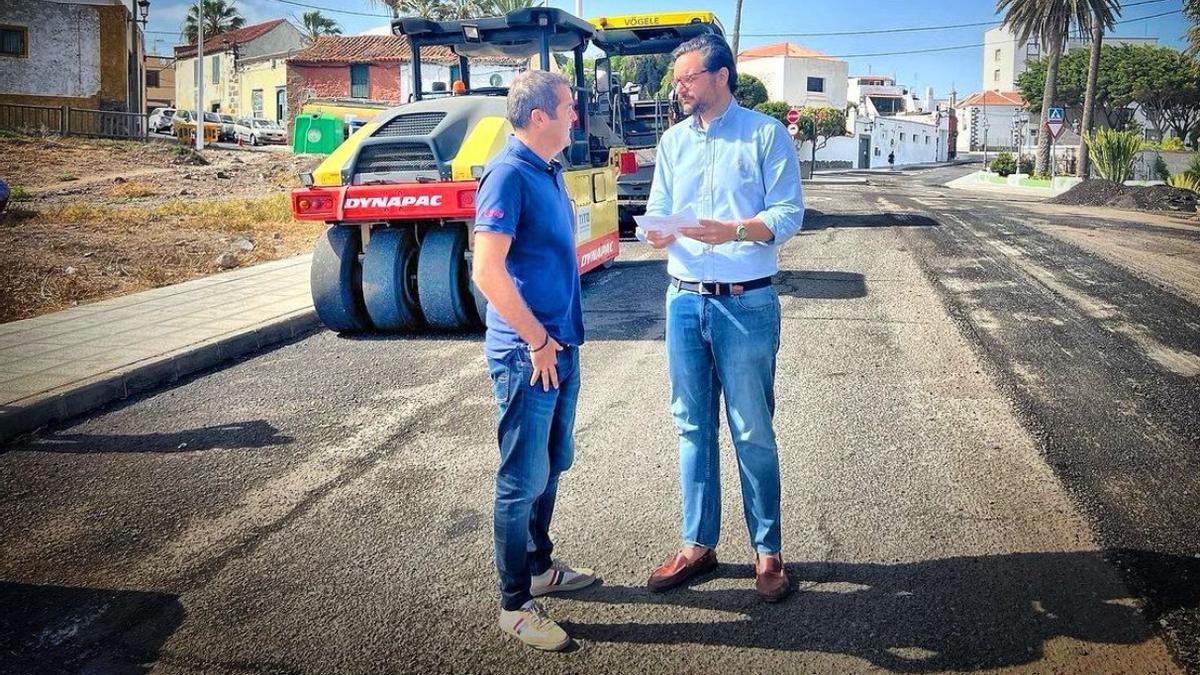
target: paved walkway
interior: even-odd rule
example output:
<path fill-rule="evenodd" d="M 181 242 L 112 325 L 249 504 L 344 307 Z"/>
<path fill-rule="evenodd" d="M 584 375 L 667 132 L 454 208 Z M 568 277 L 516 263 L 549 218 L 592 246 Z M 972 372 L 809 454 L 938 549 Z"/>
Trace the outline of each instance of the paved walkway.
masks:
<path fill-rule="evenodd" d="M 64 419 L 306 332 L 317 325 L 309 290 L 310 256 L 304 255 L 69 309 L 30 319 L 0 325 L 0 441 L 58 419 Z"/>

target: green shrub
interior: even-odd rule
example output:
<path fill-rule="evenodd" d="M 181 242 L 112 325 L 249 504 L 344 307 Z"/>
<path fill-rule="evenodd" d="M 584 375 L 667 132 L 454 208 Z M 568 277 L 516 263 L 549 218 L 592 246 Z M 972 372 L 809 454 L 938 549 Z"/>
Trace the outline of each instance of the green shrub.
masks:
<path fill-rule="evenodd" d="M 1091 159 L 1102 177 L 1121 184 L 1131 177 L 1133 163 L 1142 146 L 1142 140 L 1138 132 L 1121 132 L 1102 128 L 1091 134 L 1084 134 L 1084 140 L 1087 145 Z"/>
<path fill-rule="evenodd" d="M 1192 160 L 1188 169 L 1183 173 L 1200 178 L 1200 155 L 1196 155 Z"/>
<path fill-rule="evenodd" d="M 775 118 L 784 124 L 788 124 L 786 117 L 787 113 L 791 107 L 788 103 L 780 101 L 767 101 L 754 106 L 754 110 L 765 114 Z"/>
<path fill-rule="evenodd" d="M 994 172 L 1006 177 L 1017 172 L 1017 161 L 1013 154 L 1009 152 L 1001 152 L 991 161 L 991 170 Z"/>
<path fill-rule="evenodd" d="M 751 75 L 739 73 L 737 81 L 737 91 L 735 94 L 735 98 L 742 107 L 753 109 L 757 106 L 768 101 L 768 94 L 764 84 L 757 78 Z"/>
<path fill-rule="evenodd" d="M 1184 151 L 1185 148 L 1183 140 L 1173 136 L 1164 138 L 1157 145 L 1157 149 L 1164 151 L 1177 152 Z"/>
<path fill-rule="evenodd" d="M 1200 176 L 1195 176 L 1188 173 L 1181 173 L 1170 176 L 1167 180 L 1167 184 L 1173 187 L 1189 190 L 1194 193 L 1200 194 Z"/>
<path fill-rule="evenodd" d="M 1034 159 L 1029 156 L 1021 156 L 1018 160 L 1018 172 L 1027 175 L 1032 175 L 1034 171 L 1035 165 Z"/>
<path fill-rule="evenodd" d="M 1161 155 L 1157 155 L 1154 164 L 1154 173 L 1159 179 L 1165 182 L 1169 181 L 1170 175 L 1171 175 L 1165 159 Z"/>

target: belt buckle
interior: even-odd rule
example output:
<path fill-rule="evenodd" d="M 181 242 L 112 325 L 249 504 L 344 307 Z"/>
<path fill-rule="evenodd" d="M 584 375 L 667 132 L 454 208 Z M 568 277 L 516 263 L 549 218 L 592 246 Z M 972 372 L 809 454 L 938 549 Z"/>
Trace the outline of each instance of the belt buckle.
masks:
<path fill-rule="evenodd" d="M 710 292 L 708 289 L 710 285 L 717 287 L 717 291 L 719 291 L 719 286 L 717 286 L 717 282 L 712 281 L 703 280 L 699 282 L 699 294 L 703 296 L 704 295 L 716 295 L 720 293 L 716 292 Z"/>

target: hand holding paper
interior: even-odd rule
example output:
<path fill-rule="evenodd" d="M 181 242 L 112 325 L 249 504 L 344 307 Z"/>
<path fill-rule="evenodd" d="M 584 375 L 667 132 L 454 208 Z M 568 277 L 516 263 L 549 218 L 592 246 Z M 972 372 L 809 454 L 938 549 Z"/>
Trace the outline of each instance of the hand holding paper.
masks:
<path fill-rule="evenodd" d="M 670 235 L 679 235 L 681 228 L 688 228 L 699 227 L 699 222 L 692 208 L 689 207 L 678 213 L 665 216 L 654 216 L 648 215 L 634 216 L 634 220 L 641 229 L 648 234 L 653 233 L 663 236 Z"/>

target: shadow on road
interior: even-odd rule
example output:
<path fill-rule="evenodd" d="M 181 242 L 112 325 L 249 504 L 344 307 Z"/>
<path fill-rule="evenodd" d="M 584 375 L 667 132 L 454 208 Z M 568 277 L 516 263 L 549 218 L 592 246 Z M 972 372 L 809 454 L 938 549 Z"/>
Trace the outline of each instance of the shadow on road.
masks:
<path fill-rule="evenodd" d="M 925 215 L 913 213 L 839 213 L 828 214 L 814 209 L 807 209 L 801 235 L 809 234 L 826 229 L 839 228 L 915 227 L 939 227 L 939 222 Z"/>
<path fill-rule="evenodd" d="M 572 595 L 579 601 L 629 605 L 660 605 L 700 609 L 696 622 L 607 624 L 563 623 L 573 637 L 596 641 L 644 644 L 693 644 L 788 651 L 810 651 L 847 654 L 897 672 L 922 672 L 1011 667 L 1040 660 L 1045 643 L 1061 635 L 1090 643 L 1133 644 L 1151 639 L 1154 616 L 1144 616 L 1103 553 L 1023 553 L 1007 555 L 965 557 L 901 564 L 790 563 L 785 567 L 798 592 L 780 604 L 760 603 L 753 595 L 752 568 L 748 565 L 721 565 L 714 576 L 745 580 L 737 589 L 704 590 L 705 583 L 656 595 L 641 587 L 602 586 Z M 1170 558 L 1159 566 L 1176 569 L 1181 583 L 1158 611 L 1193 605 L 1200 599 L 1200 589 L 1186 581 L 1200 578 L 1200 560 L 1142 552 L 1115 552 L 1114 557 L 1128 556 Z M 714 611 L 741 614 L 738 620 L 708 622 L 700 617 Z"/>
<path fill-rule="evenodd" d="M 175 432 L 138 434 L 84 434 L 49 432 L 18 449 L 45 452 L 53 452 L 83 454 L 96 453 L 157 453 L 188 452 L 218 448 L 231 449 L 258 448 L 288 444 L 293 440 L 290 436 L 280 435 L 279 430 L 264 419 L 245 422 L 203 427 Z"/>
<path fill-rule="evenodd" d="M 862 298 L 868 294 L 863 274 L 851 272 L 827 271 L 798 271 L 782 270 L 774 277 L 778 295 L 809 299 L 840 300 Z"/>
<path fill-rule="evenodd" d="M 148 672 L 165 643 L 182 623 L 185 612 L 176 595 L 162 593 L 25 584 L 0 581 L 0 607 L 6 608 L 0 615 L 0 671 L 17 673 L 58 672 L 133 674 Z"/>

